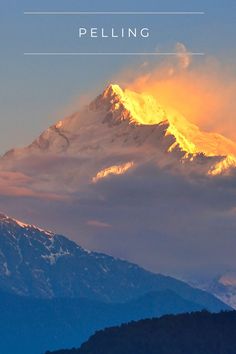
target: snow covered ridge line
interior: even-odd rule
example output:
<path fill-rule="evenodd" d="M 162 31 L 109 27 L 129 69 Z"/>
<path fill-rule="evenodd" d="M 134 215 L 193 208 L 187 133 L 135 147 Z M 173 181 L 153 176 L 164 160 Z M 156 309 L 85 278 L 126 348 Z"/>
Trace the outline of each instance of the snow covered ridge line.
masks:
<path fill-rule="evenodd" d="M 95 183 L 102 178 L 115 175 L 122 175 L 123 169 L 132 170 L 128 163 L 132 163 L 138 168 L 140 164 L 149 161 L 149 157 L 153 156 L 152 164 L 162 168 L 164 164 L 169 169 L 177 168 L 180 173 L 190 173 L 204 174 L 210 178 L 220 175 L 230 175 L 236 168 L 236 143 L 218 133 L 204 131 L 190 121 L 183 115 L 168 105 L 159 104 L 158 98 L 149 93 L 136 92 L 129 89 L 122 89 L 118 84 L 110 84 L 103 92 L 88 105 L 81 107 L 75 112 L 64 119 L 58 121 L 46 130 L 27 147 L 9 150 L 0 160 L 0 164 L 4 170 L 12 172 L 13 165 L 16 172 L 26 174 L 25 166 L 35 173 L 37 163 L 33 164 L 30 162 L 35 155 L 44 161 L 51 159 L 56 162 L 62 157 L 67 164 L 76 171 L 78 178 L 70 181 L 70 187 L 72 191 L 77 191 L 87 183 Z M 65 187 L 65 179 L 68 175 L 67 169 L 62 166 L 60 172 L 61 177 L 55 181 L 53 167 L 51 170 L 49 179 L 53 189 L 65 192 L 63 197 L 68 196 L 68 191 Z M 42 178 L 43 170 L 35 178 L 35 183 L 39 182 L 43 192 L 48 193 L 48 183 Z M 79 157 L 84 168 L 78 169 L 76 161 Z M 57 192 L 51 196 L 58 198 Z M 119 156 L 118 161 L 115 156 Z"/>
<path fill-rule="evenodd" d="M 51 237 L 55 235 L 56 234 L 51 231 L 42 229 L 34 225 L 25 223 L 18 220 L 10 217 L 4 214 L 0 214 L 0 223 L 2 222 L 6 222 L 10 224 L 13 223 L 17 224 L 19 226 L 24 229 L 34 229 L 40 232 L 42 232 L 47 235 Z"/>

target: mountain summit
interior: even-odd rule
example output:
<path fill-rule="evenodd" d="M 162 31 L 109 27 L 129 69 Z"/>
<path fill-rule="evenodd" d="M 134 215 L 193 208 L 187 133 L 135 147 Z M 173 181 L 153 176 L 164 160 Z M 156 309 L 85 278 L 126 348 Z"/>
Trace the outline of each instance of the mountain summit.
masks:
<path fill-rule="evenodd" d="M 158 164 L 165 159 L 167 164 L 184 165 L 188 164 L 198 172 L 214 175 L 226 173 L 232 168 L 236 167 L 236 144 L 219 134 L 203 132 L 195 125 L 191 123 L 182 115 L 170 107 L 162 107 L 155 98 L 144 93 L 139 93 L 128 90 L 123 90 L 119 85 L 109 85 L 104 92 L 88 105 L 79 111 L 53 125 L 45 131 L 28 147 L 21 149 L 14 149 L 5 154 L 1 161 L 2 164 L 13 166 L 20 160 L 29 158 L 31 156 L 41 156 L 54 155 L 85 158 L 100 160 L 98 170 L 93 172 L 93 176 L 89 176 L 90 181 L 101 170 L 112 166 L 105 166 L 103 156 L 108 160 L 112 160 L 116 166 L 126 163 L 132 163 L 133 168 L 139 163 L 151 158 L 154 164 Z M 90 167 L 92 173 L 94 163 Z M 118 155 L 123 158 L 118 159 Z"/>

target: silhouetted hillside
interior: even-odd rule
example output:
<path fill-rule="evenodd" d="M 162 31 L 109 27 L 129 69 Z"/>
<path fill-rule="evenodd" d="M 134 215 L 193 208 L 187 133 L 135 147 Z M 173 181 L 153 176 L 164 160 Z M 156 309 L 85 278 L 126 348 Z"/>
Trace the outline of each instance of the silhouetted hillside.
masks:
<path fill-rule="evenodd" d="M 111 328 L 98 332 L 82 345 L 80 349 L 64 350 L 54 352 L 54 354 L 158 354 L 236 354 L 236 312 L 223 312 L 219 314 L 211 314 L 204 311 L 190 314 L 175 315 L 168 315 L 159 319 L 143 320 L 116 327 Z"/>
<path fill-rule="evenodd" d="M 170 290 L 166 291 L 150 293 L 138 299 L 125 303 L 109 304 L 82 298 L 78 299 L 61 298 L 51 299 L 41 299 L 19 296 L 0 292 L 0 354 L 41 354 L 48 350 L 56 350 L 65 347 L 79 346 L 89 338 L 95 331 L 129 322 L 132 320 L 138 320 L 146 318 L 158 317 L 164 314 L 177 313 L 181 313 L 201 310 L 203 307 L 199 304 L 190 302 L 180 297 Z"/>

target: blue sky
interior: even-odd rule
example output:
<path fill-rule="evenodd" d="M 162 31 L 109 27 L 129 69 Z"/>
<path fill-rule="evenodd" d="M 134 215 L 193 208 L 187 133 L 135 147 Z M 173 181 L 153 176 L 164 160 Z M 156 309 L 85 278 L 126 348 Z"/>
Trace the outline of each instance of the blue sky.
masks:
<path fill-rule="evenodd" d="M 166 0 L 159 1 L 123 0 L 113 2 L 105 0 L 96 1 L 88 0 L 84 1 L 74 0 L 43 0 L 39 1 L 19 0 L 1 3 L 0 37 L 1 43 L 1 76 L 0 109 L 1 124 L 0 149 L 1 153 L 12 147 L 28 144 L 43 130 L 60 118 L 73 101 L 81 95 L 92 90 L 96 95 L 111 80 L 114 75 L 125 68 L 140 64 L 148 58 L 132 57 L 24 57 L 23 52 L 40 51 L 117 51 L 155 51 L 158 47 L 159 51 L 173 51 L 174 43 L 179 42 L 184 43 L 190 51 L 204 52 L 208 55 L 216 57 L 228 65 L 235 66 L 236 49 L 235 44 L 236 2 L 232 0 L 225 1 Z M 27 17 L 23 15 L 23 11 L 207 11 L 205 16 L 177 16 L 107 17 Z M 96 27 L 149 26 L 152 34 L 149 40 L 78 40 L 75 29 L 80 26 Z M 151 61 L 161 60 L 156 58 Z"/>

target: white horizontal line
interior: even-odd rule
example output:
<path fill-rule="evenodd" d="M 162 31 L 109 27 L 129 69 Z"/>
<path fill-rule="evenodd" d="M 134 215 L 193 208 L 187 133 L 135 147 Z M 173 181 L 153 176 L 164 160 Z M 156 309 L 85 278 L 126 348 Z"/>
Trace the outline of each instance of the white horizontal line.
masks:
<path fill-rule="evenodd" d="M 180 53 L 173 52 L 167 53 L 168 52 L 163 53 L 157 52 L 139 52 L 141 53 L 135 52 L 126 52 L 122 53 L 114 52 L 93 52 L 95 53 L 89 52 L 25 52 L 24 55 L 27 56 L 177 56 L 182 54 Z M 194 56 L 204 56 L 205 54 L 206 53 L 196 52 L 189 52 L 184 54 Z"/>
<path fill-rule="evenodd" d="M 167 12 L 117 12 L 84 12 L 86 11 L 80 12 L 34 12 L 26 11 L 25 10 L 24 15 L 73 15 L 205 15 L 204 11 L 185 11 L 173 12 L 175 11 Z"/>

